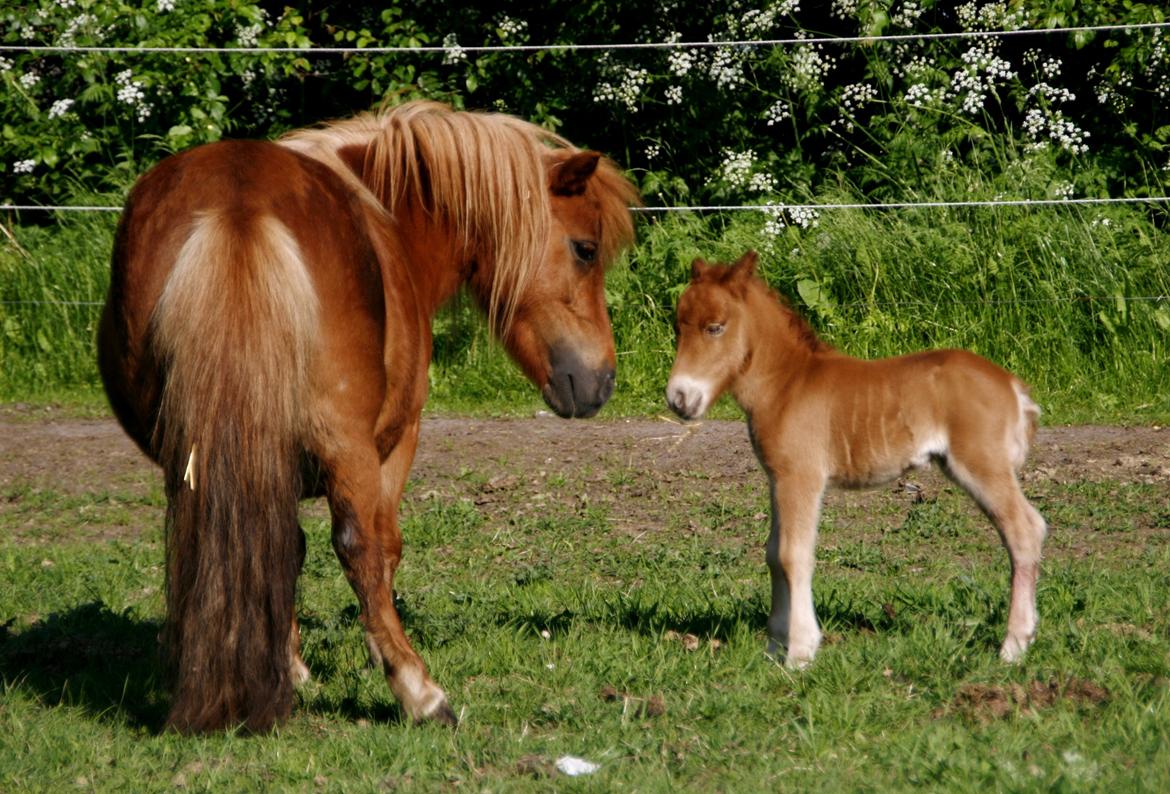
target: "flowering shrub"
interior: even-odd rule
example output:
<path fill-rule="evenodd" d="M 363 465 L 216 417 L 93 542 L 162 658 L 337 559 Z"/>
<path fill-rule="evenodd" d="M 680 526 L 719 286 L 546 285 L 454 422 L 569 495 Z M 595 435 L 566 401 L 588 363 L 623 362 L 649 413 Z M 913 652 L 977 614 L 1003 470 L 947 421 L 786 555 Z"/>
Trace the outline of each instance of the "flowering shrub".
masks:
<path fill-rule="evenodd" d="M 260 55 L 19 51 L 0 52 L 0 116 L 5 119 L 0 144 L 0 174 L 5 175 L 0 201 L 65 203 L 74 192 L 121 190 L 133 176 L 167 152 L 220 138 L 226 132 L 265 131 L 292 118 L 282 81 L 303 74 L 308 65 L 302 60 Z M 300 17 L 289 9 L 275 16 L 256 3 L 184 0 L 41 0 L 35 3 L 7 4 L 0 13 L 0 44 L 47 46 L 238 47 L 307 45 Z"/>
<path fill-rule="evenodd" d="M 411 5 L 338 4 L 303 14 L 277 5 L 226 0 L 38 0 L 0 10 L 0 42 L 25 45 L 442 47 L 442 52 L 299 56 L 281 53 L 0 52 L 2 200 L 63 202 L 76 192 L 120 190 L 150 163 L 169 151 L 230 135 L 262 135 L 371 107 L 386 98 L 428 96 L 468 107 L 503 110 L 538 121 L 583 144 L 608 152 L 634 171 L 650 201 L 801 203 L 828 190 L 891 200 L 949 196 L 962 188 L 954 169 L 1001 173 L 1021 157 L 1049 161 L 1062 171 L 1059 182 L 1018 183 L 1015 197 L 1157 191 L 1169 162 L 1170 124 L 1163 101 L 1170 93 L 1170 32 L 1153 30 L 845 43 L 823 42 L 752 47 L 718 45 L 730 41 L 968 32 L 1163 20 L 1160 4 L 909 0 L 838 0 L 816 4 L 779 0 L 753 5 L 735 0 L 696 5 L 677 1 L 568 3 L 539 9 L 522 3 L 490 8 L 443 1 L 427 4 L 425 17 Z M 653 43 L 711 42 L 702 48 L 478 52 L 469 47 L 531 44 Z"/>

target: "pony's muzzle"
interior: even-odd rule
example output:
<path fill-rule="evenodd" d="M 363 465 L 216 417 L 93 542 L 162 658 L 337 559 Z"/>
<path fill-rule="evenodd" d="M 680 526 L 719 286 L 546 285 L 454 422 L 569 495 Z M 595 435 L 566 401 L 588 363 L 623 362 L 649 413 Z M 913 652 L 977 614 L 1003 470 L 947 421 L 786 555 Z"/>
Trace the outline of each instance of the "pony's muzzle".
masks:
<path fill-rule="evenodd" d="M 576 350 L 557 346 L 550 351 L 551 375 L 541 393 L 549 407 L 561 418 L 586 418 L 594 416 L 612 395 L 615 382 L 615 370 L 608 362 L 600 367 L 587 367 Z"/>

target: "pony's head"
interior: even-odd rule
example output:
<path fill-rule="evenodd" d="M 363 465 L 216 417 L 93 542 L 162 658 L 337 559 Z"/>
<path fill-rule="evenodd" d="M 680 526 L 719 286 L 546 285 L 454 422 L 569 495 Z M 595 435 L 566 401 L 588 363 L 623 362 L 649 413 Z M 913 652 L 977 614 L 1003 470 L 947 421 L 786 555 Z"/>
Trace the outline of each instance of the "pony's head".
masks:
<path fill-rule="evenodd" d="M 666 390 L 666 399 L 672 410 L 684 419 L 698 419 L 731 384 L 750 360 L 748 309 L 745 298 L 753 282 L 757 260 L 757 252 L 749 251 L 730 266 L 711 265 L 698 258 L 692 262 L 692 281 L 679 300 L 676 316 L 677 350 Z"/>
<path fill-rule="evenodd" d="M 629 206 L 638 200 L 637 191 L 613 163 L 594 152 L 579 150 L 565 139 L 538 126 L 504 114 L 459 112 L 437 102 L 416 101 L 284 137 L 284 144 L 326 162 L 356 186 L 358 195 L 386 209 L 403 228 L 410 226 L 414 257 L 464 279 L 508 351 L 555 412 L 564 417 L 593 416 L 613 393 L 615 352 L 604 296 L 604 269 L 621 249 L 634 240 Z M 443 285 L 455 283 L 441 274 L 434 274 Z"/>
<path fill-rule="evenodd" d="M 610 321 L 605 302 L 605 271 L 609 263 L 634 236 L 628 205 L 637 199 L 634 189 L 613 164 L 595 152 L 560 149 L 547 152 L 543 158 L 546 177 L 548 224 L 542 251 L 528 277 L 514 289 L 503 291 L 492 301 L 483 288 L 477 289 L 506 349 L 529 378 L 539 389 L 550 408 L 562 417 L 588 417 L 596 414 L 613 392 L 615 377 L 615 354 Z"/>

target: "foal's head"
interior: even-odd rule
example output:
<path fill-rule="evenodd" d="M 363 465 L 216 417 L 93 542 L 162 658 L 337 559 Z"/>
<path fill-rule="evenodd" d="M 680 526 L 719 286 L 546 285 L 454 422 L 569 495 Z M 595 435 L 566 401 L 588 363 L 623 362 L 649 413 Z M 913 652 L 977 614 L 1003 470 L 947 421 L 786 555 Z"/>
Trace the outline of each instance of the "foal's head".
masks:
<path fill-rule="evenodd" d="M 711 265 L 698 258 L 692 264 L 692 282 L 679 299 L 676 317 L 677 347 L 675 360 L 666 389 L 667 401 L 672 410 L 684 419 L 700 418 L 715 400 L 727 389 L 749 360 L 750 344 L 747 319 L 748 307 L 745 301 L 748 291 L 753 285 L 757 256 L 756 252 L 750 250 L 730 266 Z"/>
<path fill-rule="evenodd" d="M 542 256 L 530 278 L 514 293 L 501 296 L 507 319 L 500 328 L 503 344 L 532 382 L 539 387 L 547 404 L 561 417 L 588 417 L 596 414 L 613 392 L 615 376 L 615 351 L 605 299 L 604 279 L 607 265 L 634 236 L 628 205 L 638 200 L 634 188 L 615 166 L 594 151 L 551 150 L 545 157 L 550 222 Z"/>

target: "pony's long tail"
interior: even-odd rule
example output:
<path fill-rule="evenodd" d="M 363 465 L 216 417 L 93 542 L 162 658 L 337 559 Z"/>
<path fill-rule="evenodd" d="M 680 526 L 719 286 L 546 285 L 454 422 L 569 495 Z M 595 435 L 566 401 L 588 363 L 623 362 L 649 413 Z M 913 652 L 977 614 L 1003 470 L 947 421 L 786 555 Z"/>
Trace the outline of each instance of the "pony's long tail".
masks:
<path fill-rule="evenodd" d="M 188 734 L 239 726 L 250 731 L 267 730 L 290 713 L 293 696 L 289 644 L 299 560 L 298 500 L 300 493 L 299 456 L 306 419 L 302 416 L 311 344 L 317 327 L 317 299 L 296 242 L 287 229 L 272 217 L 234 219 L 224 215 L 199 215 L 169 277 L 151 321 L 166 375 L 155 439 L 168 495 L 166 586 L 167 614 L 164 638 L 174 676 L 174 695 L 166 726 Z"/>

